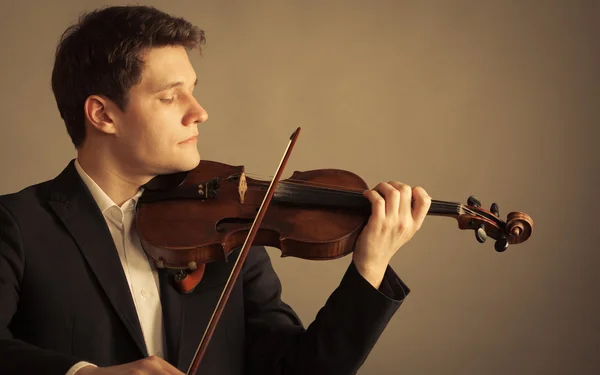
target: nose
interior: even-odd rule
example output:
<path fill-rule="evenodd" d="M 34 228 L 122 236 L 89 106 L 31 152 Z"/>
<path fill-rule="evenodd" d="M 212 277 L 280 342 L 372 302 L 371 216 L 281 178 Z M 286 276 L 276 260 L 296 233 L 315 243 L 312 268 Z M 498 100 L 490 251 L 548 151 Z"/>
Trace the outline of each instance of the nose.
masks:
<path fill-rule="evenodd" d="M 208 114 L 206 110 L 202 107 L 194 97 L 190 101 L 190 107 L 183 120 L 184 125 L 189 125 L 194 124 L 203 123 L 208 120 Z"/>

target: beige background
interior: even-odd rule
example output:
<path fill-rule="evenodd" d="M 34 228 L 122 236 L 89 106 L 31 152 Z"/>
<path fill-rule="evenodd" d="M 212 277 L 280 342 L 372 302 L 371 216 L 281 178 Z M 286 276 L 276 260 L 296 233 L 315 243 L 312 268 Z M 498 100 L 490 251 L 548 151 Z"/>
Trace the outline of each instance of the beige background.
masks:
<path fill-rule="evenodd" d="M 498 255 L 491 242 L 478 244 L 472 232 L 460 231 L 452 219 L 429 216 L 420 233 L 394 257 L 392 265 L 413 291 L 396 314 L 359 374 L 594 374 L 600 372 L 599 347 L 598 266 L 596 185 L 598 177 L 599 66 L 600 2 L 568 1 L 271 1 L 140 1 L 185 17 L 207 30 L 208 41 L 203 58 L 191 55 L 200 79 L 197 97 L 209 112 L 209 121 L 200 127 L 199 149 L 203 158 L 244 165 L 250 173 L 272 176 L 293 130 L 300 125 L 303 129 L 285 173 L 326 167 L 348 169 L 362 176 L 370 186 L 393 179 L 425 187 L 433 198 L 464 202 L 471 193 L 479 197 L 486 208 L 497 201 L 503 216 L 512 211 L 523 211 L 534 217 L 535 229 L 531 240 Z M 0 17 L 2 63 L 0 99 L 0 195 L 56 176 L 75 154 L 57 110 L 50 87 L 54 48 L 60 34 L 81 12 L 97 6 L 128 2 L 63 0 L 51 2 L 5 1 Z M 284 285 L 284 297 L 308 325 L 343 276 L 350 257 L 324 263 L 279 257 L 278 249 L 269 250 Z"/>

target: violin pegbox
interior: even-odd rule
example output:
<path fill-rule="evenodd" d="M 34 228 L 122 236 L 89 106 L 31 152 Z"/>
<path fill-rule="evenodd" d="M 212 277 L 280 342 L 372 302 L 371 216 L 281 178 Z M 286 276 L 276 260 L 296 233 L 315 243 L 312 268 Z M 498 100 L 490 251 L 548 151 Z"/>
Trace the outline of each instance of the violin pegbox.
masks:
<path fill-rule="evenodd" d="M 494 247 L 497 252 L 503 252 L 508 248 L 509 244 L 517 244 L 525 241 L 531 236 L 533 228 L 533 220 L 527 214 L 520 212 L 510 212 L 507 216 L 506 222 L 500 218 L 500 213 L 498 204 L 494 202 L 488 210 L 482 208 L 481 202 L 476 196 L 470 195 L 467 200 L 467 205 L 461 205 L 459 212 L 458 221 L 460 229 L 470 229 L 474 230 L 476 239 L 479 243 L 485 243 L 488 237 L 492 238 L 496 241 Z"/>

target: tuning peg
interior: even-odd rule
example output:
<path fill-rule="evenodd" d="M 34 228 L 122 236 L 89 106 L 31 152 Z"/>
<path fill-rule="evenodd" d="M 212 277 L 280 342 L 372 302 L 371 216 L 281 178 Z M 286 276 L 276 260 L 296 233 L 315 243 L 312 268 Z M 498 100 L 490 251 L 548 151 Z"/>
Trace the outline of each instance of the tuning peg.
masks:
<path fill-rule="evenodd" d="M 496 241 L 494 246 L 496 251 L 499 252 L 504 252 L 508 247 L 508 241 L 504 238 L 502 238 Z"/>
<path fill-rule="evenodd" d="M 475 235 L 477 240 L 479 243 L 483 243 L 486 242 L 487 238 L 487 234 L 485 231 L 484 225 L 482 223 L 475 231 Z"/>
<path fill-rule="evenodd" d="M 499 217 L 499 208 L 497 204 L 498 203 L 493 203 L 491 206 L 490 210 L 492 214 L 493 214 L 497 217 Z"/>
<path fill-rule="evenodd" d="M 469 196 L 468 200 L 467 198 L 467 203 L 469 206 L 480 207 L 481 207 L 481 203 L 480 201 L 477 197 L 473 196 Z"/>

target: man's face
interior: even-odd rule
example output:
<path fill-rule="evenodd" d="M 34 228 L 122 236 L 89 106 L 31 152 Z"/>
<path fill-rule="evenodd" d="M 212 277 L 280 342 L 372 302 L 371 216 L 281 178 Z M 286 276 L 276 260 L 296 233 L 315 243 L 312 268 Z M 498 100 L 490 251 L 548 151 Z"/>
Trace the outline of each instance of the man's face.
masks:
<path fill-rule="evenodd" d="M 197 124 L 206 121 L 208 117 L 207 113 L 194 98 L 193 91 L 196 85 L 196 75 L 185 49 L 179 46 L 167 46 L 169 47 L 152 48 L 143 55 L 142 80 L 130 89 L 128 101 L 125 112 L 117 111 L 114 120 L 116 131 L 116 152 L 121 162 L 126 163 L 125 167 L 133 173 L 155 175 L 190 170 L 197 166 L 200 160 L 196 139 L 190 139 L 198 134 Z"/>

